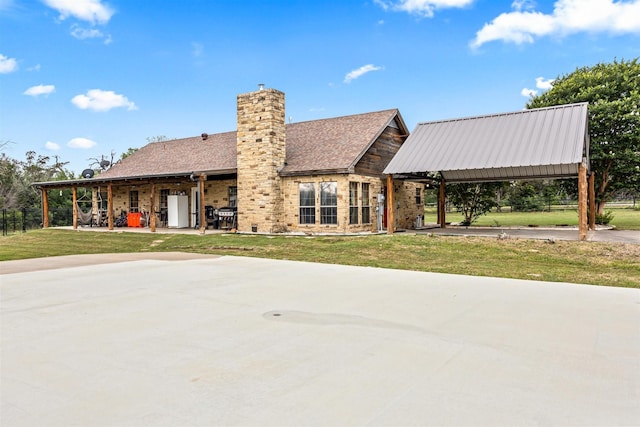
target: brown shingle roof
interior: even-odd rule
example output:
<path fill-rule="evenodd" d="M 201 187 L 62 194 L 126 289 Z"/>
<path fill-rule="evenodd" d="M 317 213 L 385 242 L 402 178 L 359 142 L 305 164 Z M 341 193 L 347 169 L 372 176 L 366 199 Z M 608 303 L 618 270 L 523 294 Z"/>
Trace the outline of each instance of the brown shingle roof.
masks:
<path fill-rule="evenodd" d="M 397 109 L 289 124 L 286 125 L 287 162 L 282 174 L 300 174 L 308 172 L 337 171 L 345 171 L 352 167 L 386 127 L 399 113 Z M 201 136 L 151 143 L 143 147 L 102 174 L 100 178 L 117 178 L 180 174 L 188 174 L 192 172 L 226 173 L 235 172 L 237 167 L 236 140 L 236 131 L 209 135 L 205 141 Z"/>

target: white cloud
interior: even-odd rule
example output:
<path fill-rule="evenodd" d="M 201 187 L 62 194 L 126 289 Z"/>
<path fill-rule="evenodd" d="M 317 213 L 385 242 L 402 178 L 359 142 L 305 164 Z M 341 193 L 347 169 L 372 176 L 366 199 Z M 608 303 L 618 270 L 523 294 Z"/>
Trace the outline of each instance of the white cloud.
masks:
<path fill-rule="evenodd" d="M 73 148 L 84 149 L 88 149 L 93 147 L 97 144 L 96 142 L 86 138 L 78 137 L 70 140 L 67 144 L 68 147 Z"/>
<path fill-rule="evenodd" d="M 51 141 L 47 141 L 45 144 L 45 149 L 52 151 L 58 151 L 60 148 L 59 144 L 56 143 Z"/>
<path fill-rule="evenodd" d="M 108 6 L 102 3 L 101 0 L 41 0 L 48 6 L 54 9 L 60 13 L 60 19 L 63 20 L 71 16 L 77 19 L 95 24 L 104 24 L 108 22 L 115 12 Z"/>
<path fill-rule="evenodd" d="M 608 32 L 613 34 L 640 33 L 640 0 L 622 0 L 618 1 L 608 0 L 559 0 L 554 3 L 554 11 L 550 14 L 533 11 L 533 5 L 525 0 L 516 0 L 512 5 L 513 11 L 508 13 L 502 13 L 491 22 L 486 24 L 476 33 L 476 37 L 470 44 L 471 48 L 476 48 L 488 42 L 500 40 L 517 44 L 533 43 L 536 37 L 551 35 L 564 36 L 570 34 L 582 32 Z"/>
<path fill-rule="evenodd" d="M 18 66 L 17 62 L 15 58 L 9 58 L 1 54 L 0 55 L 0 73 L 7 74 L 18 70 Z"/>
<path fill-rule="evenodd" d="M 546 79 L 542 77 L 538 77 L 534 80 L 536 80 L 536 88 L 543 90 L 548 90 L 552 88 L 555 79 Z M 539 91 L 537 90 L 526 88 L 521 89 L 521 95 L 527 97 L 533 97 L 538 95 Z"/>
<path fill-rule="evenodd" d="M 75 38 L 80 40 L 89 39 L 93 38 L 104 39 L 104 44 L 110 44 L 112 40 L 111 35 L 106 34 L 99 30 L 94 28 L 83 28 L 77 25 L 73 25 L 72 29 L 70 34 Z"/>
<path fill-rule="evenodd" d="M 72 26 L 71 35 L 75 38 L 82 40 L 82 39 L 95 38 L 101 38 L 105 36 L 100 30 L 93 28 L 88 29 L 86 28 L 82 28 L 76 25 Z"/>
<path fill-rule="evenodd" d="M 344 83 L 349 83 L 365 74 L 373 71 L 377 71 L 382 69 L 382 67 L 371 64 L 367 64 L 346 74 L 344 79 Z"/>
<path fill-rule="evenodd" d="M 23 94 L 26 95 L 35 97 L 41 95 L 47 95 L 54 92 L 55 90 L 55 86 L 53 85 L 36 85 L 38 86 L 33 86 L 27 89 Z"/>
<path fill-rule="evenodd" d="M 531 0 L 514 0 L 511 6 L 514 10 L 518 11 L 527 10 L 531 10 L 535 8 L 535 1 Z"/>
<path fill-rule="evenodd" d="M 537 77 L 536 80 L 536 87 L 540 89 L 547 90 L 552 88 L 552 85 L 555 80 L 556 79 L 545 79 L 542 77 Z"/>
<path fill-rule="evenodd" d="M 40 71 L 41 67 L 41 66 L 42 65 L 38 64 L 32 67 L 27 68 L 27 71 Z"/>
<path fill-rule="evenodd" d="M 72 98 L 71 102 L 79 108 L 82 109 L 87 109 L 95 111 L 109 111 L 110 109 L 122 107 L 132 111 L 137 109 L 136 105 L 125 96 L 120 94 L 117 94 L 112 91 L 105 91 L 98 89 L 93 89 L 84 94 L 78 95 Z"/>
<path fill-rule="evenodd" d="M 389 10 L 405 12 L 422 17 L 433 17 L 434 11 L 438 9 L 455 8 L 462 8 L 470 5 L 476 0 L 374 0 L 374 2 L 384 10 Z"/>

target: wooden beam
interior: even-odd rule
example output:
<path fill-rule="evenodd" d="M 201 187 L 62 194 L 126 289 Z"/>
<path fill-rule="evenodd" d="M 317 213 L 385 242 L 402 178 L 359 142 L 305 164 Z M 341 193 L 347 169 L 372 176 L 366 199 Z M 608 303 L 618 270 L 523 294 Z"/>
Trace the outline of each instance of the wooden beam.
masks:
<path fill-rule="evenodd" d="M 393 178 L 390 173 L 387 177 L 387 234 L 393 234 L 394 232 L 395 218 L 393 205 L 394 201 L 394 197 Z"/>
<path fill-rule="evenodd" d="M 440 228 L 446 228 L 446 221 L 445 202 L 446 196 L 445 192 L 445 188 L 446 184 L 443 177 L 440 183 L 438 202 L 438 221 L 440 225 Z"/>
<path fill-rule="evenodd" d="M 77 187 L 73 185 L 72 190 L 72 199 L 73 207 L 72 205 L 73 219 L 73 229 L 77 229 L 78 227 L 78 216 L 77 195 Z"/>
<path fill-rule="evenodd" d="M 588 179 L 588 187 L 589 195 L 588 193 L 589 211 L 589 229 L 595 230 L 595 218 L 596 214 L 595 201 L 595 173 L 592 171 Z"/>
<path fill-rule="evenodd" d="M 110 182 L 107 187 L 107 193 L 108 203 L 107 207 L 108 221 L 108 227 L 109 231 L 114 229 L 114 220 L 113 197 L 113 190 L 112 185 Z"/>
<path fill-rule="evenodd" d="M 151 232 L 156 232 L 156 221 L 155 198 L 155 182 L 151 182 L 150 187 L 150 202 L 149 225 Z"/>
<path fill-rule="evenodd" d="M 205 234 L 206 226 L 206 214 L 204 205 L 205 201 L 204 193 L 206 176 L 204 173 L 199 176 L 199 214 L 200 230 L 200 234 Z"/>
<path fill-rule="evenodd" d="M 43 228 L 48 228 L 49 226 L 49 215 L 48 194 L 46 189 L 42 187 L 41 191 L 42 197 L 42 202 Z"/>
<path fill-rule="evenodd" d="M 578 189 L 578 199 L 579 233 L 579 240 L 584 242 L 587 238 L 587 185 L 586 168 L 583 162 L 579 166 Z"/>

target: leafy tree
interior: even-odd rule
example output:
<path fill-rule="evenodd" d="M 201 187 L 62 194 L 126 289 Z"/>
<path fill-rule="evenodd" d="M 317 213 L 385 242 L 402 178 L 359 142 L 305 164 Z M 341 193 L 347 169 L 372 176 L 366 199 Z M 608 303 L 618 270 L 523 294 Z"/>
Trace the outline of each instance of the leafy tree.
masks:
<path fill-rule="evenodd" d="M 126 152 L 123 152 L 120 157 L 120 160 L 123 160 L 133 154 L 138 151 L 138 148 L 135 148 L 129 147 Z"/>
<path fill-rule="evenodd" d="M 73 174 L 65 169 L 66 162 L 61 162 L 57 156 L 53 156 L 53 163 L 51 163 L 52 157 L 40 155 L 33 151 L 27 151 L 24 161 L 13 159 L 4 153 L 0 154 L 0 207 L 7 209 L 28 208 L 34 208 L 40 206 L 40 196 L 38 191 L 31 185 L 35 182 L 49 181 L 73 178 Z M 49 206 L 56 207 L 55 203 Z"/>
<path fill-rule="evenodd" d="M 472 184 L 463 183 L 459 184 L 452 184 L 448 185 L 446 190 L 450 201 L 456 208 L 458 212 L 461 212 L 464 218 L 462 225 L 470 225 L 474 222 L 481 216 L 488 212 L 493 208 L 498 206 L 496 195 L 499 190 L 504 187 L 504 183 L 474 183 Z"/>
<path fill-rule="evenodd" d="M 625 190 L 636 193 L 640 190 L 640 64 L 636 58 L 629 61 L 616 61 L 608 64 L 600 63 L 594 66 L 580 68 L 555 80 L 552 89 L 534 98 L 527 104 L 527 108 L 535 108 L 581 102 L 589 102 L 590 163 L 595 174 L 595 193 L 597 213 L 602 214 L 606 202 L 611 200 L 618 192 Z"/>

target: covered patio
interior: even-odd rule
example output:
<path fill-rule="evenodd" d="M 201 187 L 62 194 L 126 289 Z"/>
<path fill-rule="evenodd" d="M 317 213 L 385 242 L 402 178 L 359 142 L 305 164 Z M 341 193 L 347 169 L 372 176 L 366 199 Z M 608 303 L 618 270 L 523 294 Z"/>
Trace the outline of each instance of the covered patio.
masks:
<path fill-rule="evenodd" d="M 387 175 L 388 188 L 393 189 L 393 180 L 406 180 L 435 183 L 439 185 L 438 210 L 438 223 L 442 229 L 446 227 L 445 208 L 446 184 L 548 179 L 578 178 L 578 192 L 579 240 L 586 240 L 588 229 L 595 230 L 595 210 L 594 173 L 590 170 L 587 102 L 507 113 L 431 122 L 419 123 L 383 172 Z M 388 213 L 393 216 L 393 194 L 389 192 L 387 198 Z M 388 232 L 393 234 L 393 228 L 389 227 Z"/>
<path fill-rule="evenodd" d="M 158 229 L 166 231 L 173 229 L 195 229 L 203 235 L 212 222 L 207 208 L 215 201 L 227 210 L 229 202 L 227 193 L 228 187 L 236 184 L 235 170 L 198 171 L 182 174 L 159 174 L 134 177 L 97 177 L 60 181 L 39 182 L 34 184 L 41 192 L 44 228 L 49 227 L 49 212 L 48 191 L 66 189 L 71 189 L 72 193 L 73 219 L 72 228 L 76 229 L 89 219 L 92 226 L 113 230 L 121 227 L 113 195 L 119 193 L 121 199 L 132 191 L 136 193 L 136 206 L 127 205 L 127 214 L 130 223 L 132 218 L 131 214 L 135 215 L 135 224 L 128 223 L 130 231 L 136 227 L 142 227 L 154 232 Z M 186 223 L 174 226 L 171 223 L 168 211 L 171 202 L 166 200 L 175 194 L 184 194 L 190 205 L 186 207 Z M 93 196 L 90 212 L 81 212 L 79 204 L 78 189 L 91 188 Z M 229 216 L 228 224 L 233 224 L 235 217 Z M 221 224 L 223 219 L 218 218 Z M 83 221 L 84 216 L 89 217 Z"/>

